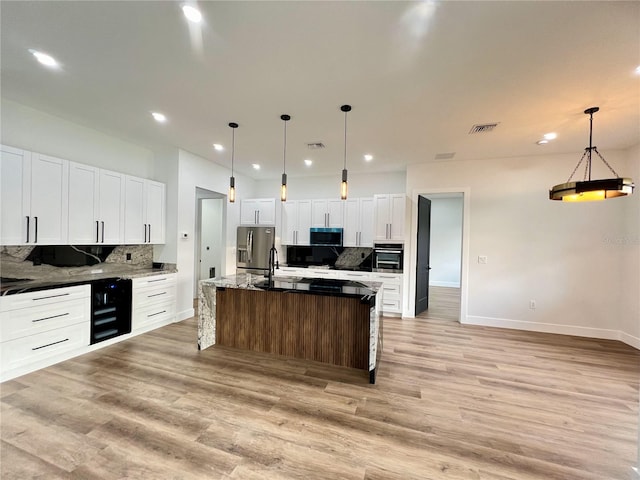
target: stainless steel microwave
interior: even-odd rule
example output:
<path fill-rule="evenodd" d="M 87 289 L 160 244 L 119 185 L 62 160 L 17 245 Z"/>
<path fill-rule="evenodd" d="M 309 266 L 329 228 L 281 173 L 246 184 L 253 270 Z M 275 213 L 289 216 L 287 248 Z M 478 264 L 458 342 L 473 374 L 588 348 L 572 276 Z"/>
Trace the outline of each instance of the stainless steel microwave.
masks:
<path fill-rule="evenodd" d="M 310 228 L 310 246 L 343 246 L 343 228 L 314 228 Z"/>

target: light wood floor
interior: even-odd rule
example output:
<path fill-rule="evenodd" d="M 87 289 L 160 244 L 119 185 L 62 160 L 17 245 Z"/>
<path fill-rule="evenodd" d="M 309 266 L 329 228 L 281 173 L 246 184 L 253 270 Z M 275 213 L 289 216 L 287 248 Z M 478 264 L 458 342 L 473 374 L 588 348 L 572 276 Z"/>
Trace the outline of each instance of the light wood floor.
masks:
<path fill-rule="evenodd" d="M 429 308 L 420 314 L 418 318 L 423 318 L 427 319 L 431 318 L 443 320 L 449 320 L 458 321 L 460 316 L 460 288 L 445 287 L 429 286 Z"/>
<path fill-rule="evenodd" d="M 196 346 L 196 324 L 192 318 L 0 385 L 1 440 L 0 475 L 1 479 L 47 479 L 345 479 L 392 480 L 433 479 L 514 480 L 627 480 L 636 456 L 640 352 L 619 342 L 460 325 L 447 318 L 385 319 L 384 350 L 376 386 L 368 385 L 365 372 L 214 347 L 198 353 Z"/>

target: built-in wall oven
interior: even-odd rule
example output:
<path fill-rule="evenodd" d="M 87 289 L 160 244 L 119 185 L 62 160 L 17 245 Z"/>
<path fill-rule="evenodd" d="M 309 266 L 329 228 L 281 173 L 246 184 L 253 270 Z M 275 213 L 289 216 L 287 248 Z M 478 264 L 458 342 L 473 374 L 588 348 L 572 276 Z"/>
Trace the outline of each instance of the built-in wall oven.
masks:
<path fill-rule="evenodd" d="M 403 269 L 403 244 L 393 243 L 374 243 L 373 262 L 373 269 L 376 271 L 392 271 L 395 273 L 401 273 Z"/>
<path fill-rule="evenodd" d="M 121 335 L 131 332 L 132 283 L 130 279 L 116 279 L 112 278 L 92 281 L 91 286 L 92 299 L 91 304 L 91 336 L 90 343 L 94 344 Z"/>

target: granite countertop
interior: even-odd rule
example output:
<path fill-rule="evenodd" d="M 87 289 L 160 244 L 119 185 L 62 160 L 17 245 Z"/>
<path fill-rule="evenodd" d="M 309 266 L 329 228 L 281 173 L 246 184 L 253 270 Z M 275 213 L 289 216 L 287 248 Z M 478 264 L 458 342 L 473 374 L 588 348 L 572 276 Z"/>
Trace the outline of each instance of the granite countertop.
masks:
<path fill-rule="evenodd" d="M 273 280 L 271 286 L 262 275 L 238 274 L 224 277 L 217 277 L 213 279 L 204 280 L 200 283 L 212 285 L 218 288 L 234 288 L 309 294 L 360 298 L 371 302 L 382 286 L 380 282 L 358 282 L 346 280 L 297 277 L 278 277 Z"/>
<path fill-rule="evenodd" d="M 86 284 L 98 280 L 115 278 L 120 279 L 130 279 L 147 276 L 178 272 L 174 265 L 161 268 L 154 268 L 129 265 L 105 263 L 98 265 L 68 269 L 47 270 L 45 275 L 30 275 L 41 277 L 31 279 L 25 278 L 31 273 L 26 271 L 13 272 L 3 268 L 0 283 L 0 295 L 7 295 L 54 288 Z"/>

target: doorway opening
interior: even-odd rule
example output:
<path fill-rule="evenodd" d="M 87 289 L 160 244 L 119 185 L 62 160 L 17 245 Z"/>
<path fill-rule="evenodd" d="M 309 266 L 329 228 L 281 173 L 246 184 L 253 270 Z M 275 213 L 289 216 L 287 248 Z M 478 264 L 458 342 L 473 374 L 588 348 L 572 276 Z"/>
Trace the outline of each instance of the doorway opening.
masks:
<path fill-rule="evenodd" d="M 410 287 L 409 308 L 415 317 L 456 321 L 466 318 L 466 292 L 468 237 L 468 192 L 456 189 L 456 191 L 426 191 L 414 192 L 415 212 L 413 216 L 415 233 L 412 239 L 412 258 L 416 269 L 410 273 L 409 283 Z"/>
<path fill-rule="evenodd" d="M 199 188 L 196 189 L 197 212 L 194 245 L 195 250 L 194 281 L 194 300 L 198 297 L 198 281 L 224 275 L 226 268 L 226 232 L 225 228 L 226 206 L 225 196 L 219 193 Z"/>

